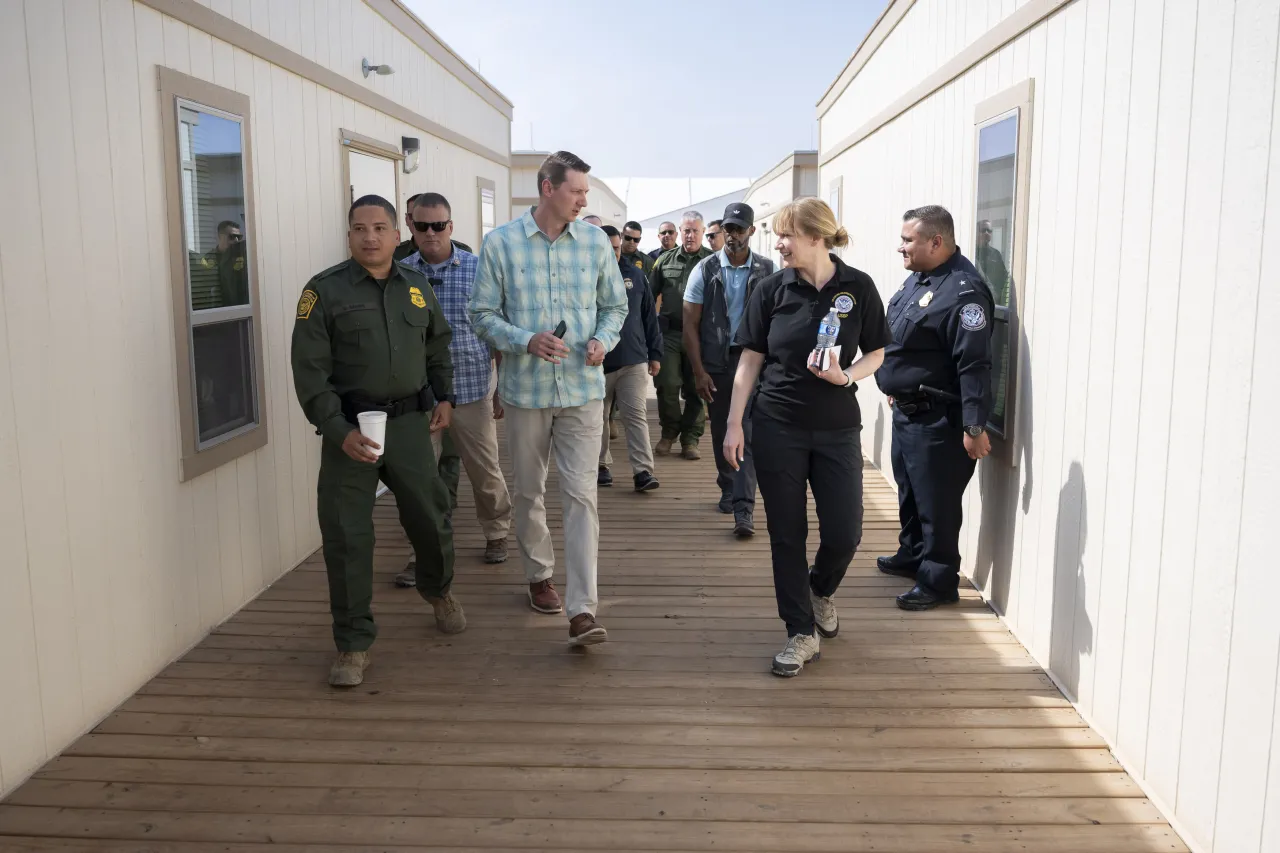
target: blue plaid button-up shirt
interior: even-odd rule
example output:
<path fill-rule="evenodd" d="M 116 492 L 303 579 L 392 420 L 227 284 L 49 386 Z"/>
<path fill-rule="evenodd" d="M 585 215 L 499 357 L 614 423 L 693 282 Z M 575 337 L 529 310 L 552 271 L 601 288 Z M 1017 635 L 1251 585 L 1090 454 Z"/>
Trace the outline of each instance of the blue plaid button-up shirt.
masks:
<path fill-rule="evenodd" d="M 454 393 L 457 405 L 475 402 L 486 397 L 489 392 L 492 373 L 492 355 L 488 346 L 478 338 L 472 328 L 468 307 L 477 270 L 477 256 L 455 247 L 449 259 L 438 265 L 432 265 L 416 253 L 402 260 L 403 265 L 420 273 L 430 280 L 442 282 L 432 287 L 453 334 L 449 348 L 454 368 Z"/>
<path fill-rule="evenodd" d="M 573 222 L 552 242 L 540 228 L 528 210 L 522 216 L 492 231 L 484 240 L 470 306 L 472 324 L 477 335 L 502 353 L 498 392 L 505 403 L 522 408 L 563 408 L 580 406 L 604 397 L 605 381 L 602 366 L 586 365 L 586 347 L 593 337 L 608 351 L 615 347 L 628 310 L 626 292 L 610 242 L 602 230 L 587 223 Z M 534 333 L 554 330 L 562 319 L 567 326 L 563 340 L 572 352 L 556 365 L 526 352 Z"/>

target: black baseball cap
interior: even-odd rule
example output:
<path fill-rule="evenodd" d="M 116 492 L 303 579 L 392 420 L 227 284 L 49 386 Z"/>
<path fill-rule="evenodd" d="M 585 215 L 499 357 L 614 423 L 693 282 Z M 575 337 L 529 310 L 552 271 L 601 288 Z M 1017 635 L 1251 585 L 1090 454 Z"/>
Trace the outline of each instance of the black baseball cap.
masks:
<path fill-rule="evenodd" d="M 722 226 L 735 225 L 745 228 L 750 228 L 754 223 L 754 211 L 750 206 L 744 203 L 734 203 L 726 207 L 722 220 Z"/>

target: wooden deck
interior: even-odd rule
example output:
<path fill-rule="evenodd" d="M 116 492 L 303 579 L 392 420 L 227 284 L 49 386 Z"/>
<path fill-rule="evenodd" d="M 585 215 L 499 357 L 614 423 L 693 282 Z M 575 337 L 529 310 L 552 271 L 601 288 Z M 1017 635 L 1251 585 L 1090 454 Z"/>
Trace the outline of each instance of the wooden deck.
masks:
<path fill-rule="evenodd" d="M 895 496 L 873 468 L 866 471 L 866 526 L 862 548 L 838 596 L 842 635 L 823 644 L 823 658 L 790 681 L 769 675 L 769 660 L 786 638 L 774 605 L 762 506 L 754 540 L 737 542 L 718 513 L 709 436 L 702 461 L 659 460 L 660 491 L 635 495 L 624 465 L 614 467 L 620 485 L 601 491 L 600 614 L 612 641 L 585 651 L 566 648 L 567 620 L 529 611 L 518 558 L 495 568 L 480 562 L 482 543 L 465 479 L 457 515 L 457 593 L 470 622 L 462 636 L 439 636 L 417 594 L 390 585 L 408 552 L 389 501 L 379 506 L 376 610 L 381 632 L 364 685 L 350 693 L 325 684 L 332 651 L 323 567 L 318 554 L 288 574 L 0 804 L 0 851 L 203 851 L 596 850 L 657 851 L 1075 851 L 1178 851 L 1187 849 L 1106 748 L 971 588 L 957 607 L 921 614 L 903 614 L 892 600 L 907 582 L 878 574 L 873 557 L 893 550 L 897 531 Z"/>

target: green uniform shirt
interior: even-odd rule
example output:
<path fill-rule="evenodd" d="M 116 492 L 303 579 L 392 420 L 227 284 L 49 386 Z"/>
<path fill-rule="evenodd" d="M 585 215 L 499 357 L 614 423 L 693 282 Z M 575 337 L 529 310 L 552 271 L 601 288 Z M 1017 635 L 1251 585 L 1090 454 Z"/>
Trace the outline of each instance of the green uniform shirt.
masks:
<path fill-rule="evenodd" d="M 638 252 L 630 254 L 621 254 L 621 261 L 624 263 L 630 263 L 640 270 L 647 280 L 655 264 L 655 260 L 644 253 Z"/>
<path fill-rule="evenodd" d="M 655 263 L 650 275 L 650 281 L 655 298 L 662 297 L 660 317 L 666 317 L 668 322 L 662 325 L 673 331 L 682 329 L 683 321 L 683 299 L 685 287 L 690 274 L 699 261 L 713 253 L 708 247 L 702 246 L 694 253 L 686 253 L 682 247 L 676 247 L 661 254 Z"/>
<path fill-rule="evenodd" d="M 328 439 L 340 444 L 353 427 L 342 414 L 341 395 L 355 392 L 373 402 L 386 403 L 415 394 L 429 383 L 437 400 L 452 396 L 453 369 L 449 353 L 450 329 L 427 278 L 394 262 L 388 280 L 380 284 L 353 258 L 319 273 L 307 284 L 297 306 L 291 357 L 296 393 L 307 419 Z"/>

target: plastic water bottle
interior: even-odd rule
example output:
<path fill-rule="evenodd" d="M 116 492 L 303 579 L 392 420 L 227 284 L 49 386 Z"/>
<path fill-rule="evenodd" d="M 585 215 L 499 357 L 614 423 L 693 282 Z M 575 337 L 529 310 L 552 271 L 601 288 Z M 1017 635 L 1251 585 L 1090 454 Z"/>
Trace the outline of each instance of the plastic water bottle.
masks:
<path fill-rule="evenodd" d="M 820 323 L 817 339 L 816 349 L 820 350 L 829 348 L 836 345 L 840 329 L 840 320 L 836 310 L 833 306 Z"/>

